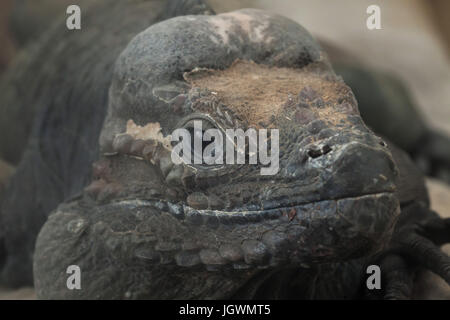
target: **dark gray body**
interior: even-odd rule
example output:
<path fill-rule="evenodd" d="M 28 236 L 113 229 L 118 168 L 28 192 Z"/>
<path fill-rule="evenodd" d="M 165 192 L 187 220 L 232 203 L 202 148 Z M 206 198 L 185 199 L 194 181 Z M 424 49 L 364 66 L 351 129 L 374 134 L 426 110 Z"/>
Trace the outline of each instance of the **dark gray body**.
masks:
<path fill-rule="evenodd" d="M 144 169 L 141 163 L 123 155 L 111 160 L 112 180 L 119 180 L 126 190 L 119 195 L 103 190 L 104 198 L 100 199 L 81 191 L 91 178 L 91 164 L 99 157 L 98 141 L 109 103 L 109 113 L 103 129 L 103 153 L 112 147 L 115 127 L 132 117 L 142 126 L 164 112 L 165 105 L 160 101 L 138 100 L 150 88 L 130 86 L 125 96 L 121 87 L 131 72 L 138 77 L 149 70 L 134 69 L 117 58 L 133 36 L 155 22 L 181 14 L 205 14 L 209 9 L 195 1 L 187 1 L 184 7 L 164 7 L 160 1 L 148 1 L 137 4 L 118 3 L 92 16 L 84 17 L 84 28 L 89 28 L 90 21 L 98 27 L 98 33 L 75 34 L 56 28 L 24 64 L 12 68 L 2 85 L 6 93 L 1 102 L 2 111 L 14 122 L 25 110 L 32 115 L 22 127 L 12 128 L 6 122 L 0 126 L 12 139 L 0 146 L 4 155 L 11 154 L 10 161 L 16 161 L 31 129 L 31 134 L 16 173 L 2 197 L 0 243 L 1 283 L 15 286 L 32 282 L 31 263 L 36 236 L 49 213 L 65 200 L 51 216 L 41 232 L 35 259 L 35 282 L 40 298 L 352 298 L 362 295 L 361 281 L 365 265 L 377 256 L 371 250 L 389 246 L 393 217 L 388 217 L 398 204 L 405 218 L 412 206 L 428 207 L 428 199 L 421 175 L 405 154 L 393 147 L 386 152 L 355 115 L 351 129 L 368 133 L 364 136 L 345 136 L 338 144 L 351 138 L 373 144 L 377 149 L 362 148 L 361 155 L 337 159 L 361 174 L 357 176 L 340 166 L 329 176 L 322 174 L 323 185 L 315 186 L 319 191 L 301 194 L 301 202 L 286 193 L 286 207 L 295 209 L 298 204 L 305 213 L 292 220 L 279 210 L 283 205 L 280 199 L 274 209 L 254 210 L 265 215 L 245 216 L 239 213 L 230 218 L 198 216 L 197 212 L 178 203 L 184 193 L 194 191 L 184 185 L 166 189 L 164 177 L 143 189 L 135 188 L 159 175 L 157 169 Z M 244 46 L 226 54 L 220 47 L 207 48 L 203 30 L 189 38 L 189 32 L 183 35 L 197 48 L 205 44 L 201 57 L 177 56 L 177 50 L 187 50 L 175 41 L 172 52 L 163 51 L 172 44 L 165 36 L 150 54 L 140 45 L 158 33 L 144 33 L 126 49 L 130 52 L 145 52 L 151 59 L 151 83 L 161 85 L 181 80 L 180 74 L 197 66 L 221 69 L 229 67 L 236 58 L 247 59 L 271 66 L 301 68 L 320 60 L 320 50 L 306 32 L 281 19 L 277 30 L 288 38 L 274 37 L 280 41 L 273 51 L 264 45 Z M 360 211 L 380 215 L 381 231 L 369 230 L 366 238 L 348 233 L 350 226 L 332 216 L 336 206 L 346 207 L 358 204 Z M 88 285 L 84 291 L 67 291 L 64 266 L 74 263 L 90 271 L 83 276 Z M 315 226 L 304 235 L 310 240 L 299 252 L 288 240 L 285 248 L 277 246 L 286 242 L 276 240 L 279 234 L 297 236 L 310 224 Z M 223 253 L 224 247 L 209 246 L 215 237 L 241 241 L 243 254 Z M 370 172 L 358 172 L 370 160 L 388 179 L 387 183 L 369 185 Z M 160 121 L 163 128 L 174 124 L 180 116 L 171 113 Z M 250 210 L 252 202 L 244 199 L 227 210 Z M 245 238 L 253 224 L 255 234 L 266 234 L 263 250 L 259 238 Z M 166 200 L 149 193 L 160 185 L 162 194 L 175 190 Z M 353 183 L 344 190 L 331 179 L 332 175 Z M 243 185 L 253 173 L 249 171 L 234 180 L 235 186 Z M 328 243 L 332 253 L 316 251 L 315 242 Z M 359 199 L 358 191 L 365 188 L 367 194 L 379 194 L 379 198 Z M 327 223 L 317 222 L 307 217 L 317 212 L 323 214 Z M 329 239 L 317 232 L 326 227 L 337 230 Z M 192 243 L 185 240 L 198 231 L 204 238 Z M 31 70 L 41 76 L 35 78 L 25 77 Z M 283 41 L 296 44 L 293 48 L 283 48 Z M 274 234 L 266 233 L 267 228 L 281 228 Z M 98 169 L 101 179 L 106 179 L 105 169 Z M 154 108 L 154 113 L 146 113 L 147 103 Z M 313 174 L 312 170 L 305 173 L 304 180 Z M 287 139 L 286 151 L 293 144 Z M 114 83 L 110 90 L 116 61 Z M 380 206 L 380 213 L 370 211 Z M 133 169 L 142 174 L 132 176 Z M 399 171 L 394 174 L 394 161 Z M 289 256 L 276 256 L 283 251 Z M 293 266 L 279 265 L 286 261 Z"/>
<path fill-rule="evenodd" d="M 2 195 L 0 245 L 2 272 L 2 281 L 6 284 L 23 285 L 32 283 L 31 261 L 34 248 L 34 240 L 47 215 L 58 203 L 79 193 L 90 179 L 92 161 L 98 157 L 98 138 L 106 112 L 108 93 L 114 62 L 131 38 L 153 23 L 171 17 L 171 10 L 167 10 L 163 1 L 126 2 L 122 1 L 105 1 L 83 15 L 83 27 L 89 30 L 88 34 L 66 30 L 64 17 L 39 41 L 18 57 L 15 63 L 2 79 L 2 87 L 0 127 L 2 138 L 0 144 L 2 158 L 13 164 L 18 164 L 16 175 L 11 179 L 9 189 Z M 17 259 L 12 257 L 5 261 L 6 251 L 15 253 Z M 199 9 L 193 7 L 194 12 L 203 12 Z M 172 9 L 173 14 L 177 15 L 177 9 Z M 129 18 L 121 20 L 122 14 Z M 39 73 L 40 77 L 30 76 Z M 21 218 L 29 215 L 31 219 Z"/>

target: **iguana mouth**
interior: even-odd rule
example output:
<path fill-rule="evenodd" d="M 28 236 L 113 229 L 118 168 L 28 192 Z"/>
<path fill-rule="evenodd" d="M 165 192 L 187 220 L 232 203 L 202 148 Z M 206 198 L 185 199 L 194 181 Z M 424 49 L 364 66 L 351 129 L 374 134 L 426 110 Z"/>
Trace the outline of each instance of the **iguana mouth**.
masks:
<path fill-rule="evenodd" d="M 173 255 L 174 263 L 187 268 L 201 263 L 209 268 L 230 267 L 236 269 L 256 267 L 274 267 L 281 264 L 295 265 L 316 262 L 329 262 L 339 259 L 355 258 L 364 253 L 380 249 L 380 245 L 391 232 L 399 211 L 399 204 L 392 191 L 372 194 L 330 200 L 326 200 L 270 209 L 246 211 L 198 210 L 191 207 L 166 201 L 150 200 L 121 200 L 102 206 L 103 212 L 127 212 L 128 216 L 138 216 L 142 219 L 143 212 L 147 212 L 142 223 L 147 230 L 153 230 L 157 238 L 157 246 L 166 247 Z M 178 231 L 169 235 L 166 228 Z M 140 258 L 145 259 L 144 250 L 139 253 Z M 138 233 L 143 231 L 137 226 Z"/>
<path fill-rule="evenodd" d="M 345 196 L 333 199 L 329 199 L 295 203 L 293 202 L 286 205 L 282 205 L 270 207 L 264 207 L 253 205 L 251 207 L 241 208 L 235 208 L 232 210 L 225 210 L 215 209 L 203 210 L 194 208 L 186 204 L 181 204 L 162 199 L 124 199 L 113 201 L 109 204 L 114 206 L 135 208 L 141 206 L 153 206 L 161 209 L 165 208 L 175 215 L 179 215 L 185 212 L 197 212 L 200 214 L 209 215 L 213 213 L 219 216 L 227 216 L 231 217 L 238 214 L 248 215 L 260 213 L 279 212 L 283 214 L 287 210 L 289 210 L 304 206 L 317 204 L 329 201 L 339 201 L 351 199 L 356 199 L 366 197 L 376 197 L 382 195 L 387 195 L 394 194 L 395 190 L 385 190 L 387 191 L 350 196 Z"/>

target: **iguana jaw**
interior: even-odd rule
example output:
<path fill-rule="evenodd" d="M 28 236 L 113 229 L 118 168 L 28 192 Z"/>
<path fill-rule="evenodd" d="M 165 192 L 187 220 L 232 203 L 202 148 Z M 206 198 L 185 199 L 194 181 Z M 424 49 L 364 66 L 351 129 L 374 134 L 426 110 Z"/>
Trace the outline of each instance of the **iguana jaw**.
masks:
<path fill-rule="evenodd" d="M 398 201 L 392 193 L 378 193 L 355 197 L 321 201 L 282 208 L 276 208 L 268 210 L 244 211 L 196 210 L 189 206 L 154 200 L 121 200 L 100 207 L 96 210 L 120 211 L 122 215 L 134 218 L 145 214 L 145 219 L 134 229 L 143 239 L 151 233 L 152 241 L 142 245 L 136 252 L 137 257 L 144 260 L 149 259 L 158 265 L 164 256 L 165 263 L 173 264 L 183 268 L 197 268 L 202 265 L 208 270 L 226 269 L 245 270 L 255 268 L 260 269 L 284 266 L 303 266 L 315 263 L 341 261 L 362 256 L 379 249 L 391 232 L 399 210 Z"/>
<path fill-rule="evenodd" d="M 37 240 L 35 260 L 35 276 L 54 270 L 64 269 L 69 264 L 76 263 L 83 271 L 85 284 L 81 293 L 87 295 L 104 283 L 105 288 L 95 295 L 96 298 L 119 297 L 174 299 L 187 298 L 223 298 L 232 296 L 247 283 L 259 275 L 269 275 L 288 268 L 295 270 L 310 268 L 313 273 L 316 263 L 338 262 L 368 256 L 371 251 L 386 243 L 398 214 L 398 201 L 392 193 L 381 193 L 359 197 L 321 201 L 288 208 L 296 210 L 296 215 L 290 217 L 277 210 L 241 213 L 217 211 L 207 212 L 159 200 L 118 200 L 105 204 L 92 204 L 86 199 L 60 205 L 44 226 Z M 56 275 L 50 280 L 37 276 L 36 285 L 41 296 L 51 280 L 59 291 L 55 291 L 57 295 L 67 293 L 65 273 L 48 273 Z M 131 283 L 131 287 L 118 287 L 117 278 L 140 279 Z"/>

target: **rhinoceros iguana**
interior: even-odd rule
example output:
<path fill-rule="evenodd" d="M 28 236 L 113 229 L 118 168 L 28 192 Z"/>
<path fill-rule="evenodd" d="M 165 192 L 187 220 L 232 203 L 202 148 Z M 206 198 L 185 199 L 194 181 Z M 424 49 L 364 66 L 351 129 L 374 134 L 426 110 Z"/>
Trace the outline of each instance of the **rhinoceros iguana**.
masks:
<path fill-rule="evenodd" d="M 450 282 L 449 259 L 438 247 L 449 240 L 449 222 L 430 210 L 423 178 L 406 154 L 373 133 L 362 121 L 351 89 L 333 71 L 323 51 L 305 29 L 289 19 L 260 10 L 248 9 L 217 15 L 199 1 L 109 1 L 84 17 L 83 32 L 75 33 L 56 27 L 33 53 L 11 68 L 3 80 L 2 112 L 15 118 L 22 112 L 28 124 L 17 127 L 5 122 L 2 131 L 12 139 L 2 147 L 16 152 L 28 141 L 22 159 L 2 196 L 0 246 L 1 283 L 11 285 L 30 284 L 33 255 L 34 283 L 39 298 L 160 298 L 355 298 L 360 297 L 409 298 L 416 268 L 428 268 Z M 172 163 L 169 135 L 177 128 L 191 128 L 193 120 L 202 121 L 204 128 L 279 129 L 279 173 L 261 176 L 259 164 L 211 166 Z M 365 291 L 365 270 L 370 263 L 381 266 L 383 288 L 375 293 Z M 66 269 L 76 264 L 82 272 L 82 290 L 68 290 Z M 27 125 L 31 133 L 26 140 Z"/>

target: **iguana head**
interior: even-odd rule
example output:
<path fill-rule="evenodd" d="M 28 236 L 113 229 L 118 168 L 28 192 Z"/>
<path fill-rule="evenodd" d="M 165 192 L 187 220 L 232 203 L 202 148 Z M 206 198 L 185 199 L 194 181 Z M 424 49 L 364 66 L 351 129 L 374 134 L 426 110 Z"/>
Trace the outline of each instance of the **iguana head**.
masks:
<path fill-rule="evenodd" d="M 182 268 L 249 270 L 282 266 L 295 266 L 319 262 L 340 261 L 361 256 L 381 247 L 389 236 L 398 213 L 398 202 L 393 194 L 396 168 L 385 143 L 365 126 L 360 116 L 352 91 L 332 70 L 324 54 L 311 37 L 302 27 L 288 19 L 261 11 L 248 9 L 215 16 L 187 16 L 174 18 L 152 26 L 134 38 L 117 61 L 110 91 L 108 113 L 100 139 L 102 157 L 94 166 L 95 179 L 85 192 L 109 217 L 108 228 L 114 232 L 132 231 L 153 240 L 137 242 L 129 246 L 130 254 L 149 263 L 173 265 Z M 173 163 L 172 156 L 174 145 L 170 138 L 176 129 L 184 128 L 195 136 L 200 132 L 193 130 L 195 121 L 201 123 L 203 131 L 214 127 L 225 135 L 226 129 L 268 130 L 269 153 L 275 141 L 269 130 L 278 129 L 278 169 L 272 174 L 261 174 L 264 163 L 248 164 L 252 152 L 244 151 L 246 164 Z M 200 151 L 208 147 L 208 142 L 203 142 Z"/>
<path fill-rule="evenodd" d="M 89 190 L 100 200 L 117 202 L 130 201 L 155 201 L 179 208 L 187 230 L 195 231 L 189 240 L 198 243 L 199 249 L 209 233 L 218 239 L 217 247 L 238 241 L 243 247 L 242 262 L 268 264 L 279 254 L 285 255 L 289 261 L 342 258 L 376 246 L 392 225 L 398 205 L 393 197 L 395 166 L 384 142 L 364 125 L 351 90 L 334 74 L 322 52 L 303 28 L 287 19 L 256 10 L 243 10 L 215 16 L 189 16 L 172 19 L 155 25 L 134 38 L 118 60 L 110 92 L 109 111 L 101 138 L 101 149 L 104 157 L 95 167 L 98 180 Z M 204 133 L 209 128 L 220 129 L 226 143 L 226 129 L 256 130 L 267 129 L 270 146 L 270 129 L 277 129 L 279 133 L 279 170 L 269 175 L 261 174 L 262 163 L 250 164 L 248 140 L 245 164 L 226 164 L 226 149 L 223 164 L 187 163 L 173 164 L 171 136 L 176 129 L 185 128 L 194 136 L 199 133 L 193 130 L 195 121 L 201 124 Z M 287 247 L 280 252 L 273 248 L 285 242 Z M 209 145 L 206 141 L 202 145 L 202 152 Z M 218 253 L 217 260 L 227 259 Z"/>

